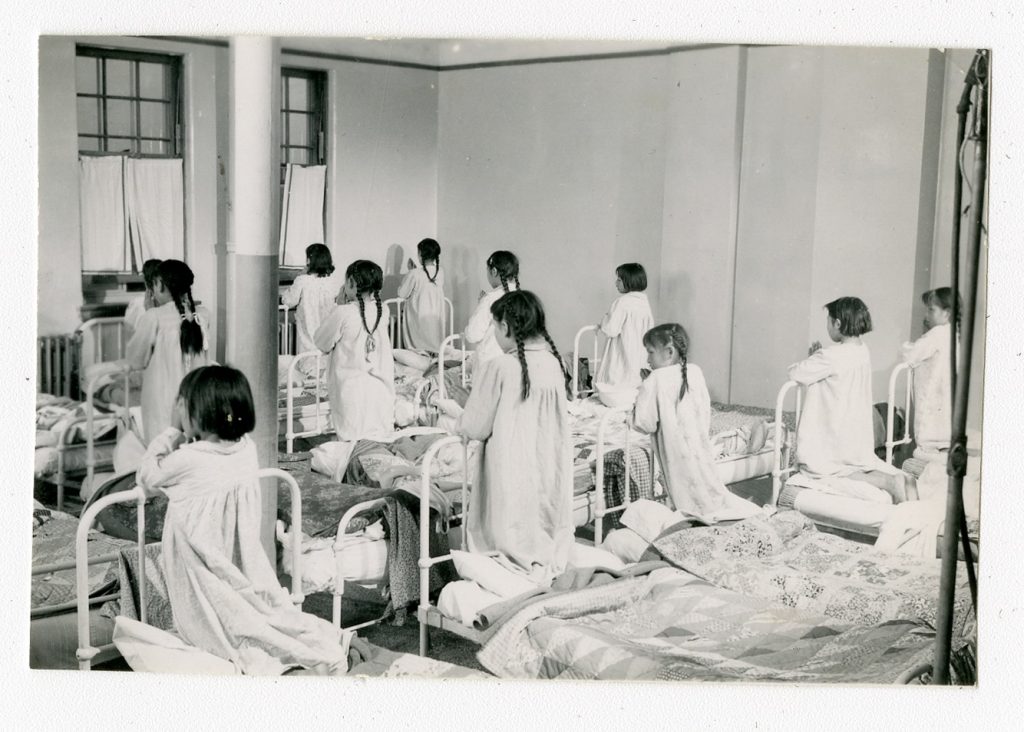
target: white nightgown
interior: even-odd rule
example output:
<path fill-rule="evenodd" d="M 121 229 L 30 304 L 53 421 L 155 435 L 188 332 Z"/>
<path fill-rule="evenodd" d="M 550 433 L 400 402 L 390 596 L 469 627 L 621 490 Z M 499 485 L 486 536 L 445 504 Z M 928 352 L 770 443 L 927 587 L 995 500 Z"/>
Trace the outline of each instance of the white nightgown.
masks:
<path fill-rule="evenodd" d="M 490 308 L 497 300 L 505 294 L 504 288 L 500 286 L 483 295 L 468 322 L 463 335 L 468 345 L 476 345 L 470 361 L 471 373 L 475 373 L 483 364 L 503 354 L 494 334 L 494 323 Z M 514 281 L 508 281 L 510 290 L 517 290 Z"/>
<path fill-rule="evenodd" d="M 641 385 L 634 410 L 635 429 L 654 436 L 656 454 L 666 480 L 668 492 L 677 510 L 712 521 L 746 518 L 760 512 L 756 505 L 729 492 L 716 471 L 710 437 L 711 403 L 703 373 L 696 364 L 687 364 L 687 390 L 683 398 L 679 398 L 683 372 L 678 364 L 656 368 Z"/>
<path fill-rule="evenodd" d="M 148 494 L 163 493 L 168 499 L 160 554 L 176 632 L 192 646 L 233 662 L 246 674 L 281 674 L 290 667 L 320 668 L 323 672 L 342 674 L 347 670 L 347 647 L 351 634 L 337 630 L 332 624 L 295 607 L 271 565 L 260 540 L 261 504 L 256 447 L 247 435 L 237 442 L 196 442 L 184 445 L 182 433 L 170 427 L 153 440 L 137 472 L 138 482 Z"/>
<path fill-rule="evenodd" d="M 552 577 L 564 571 L 574 539 L 572 512 L 573 477 L 570 427 L 562 369 L 546 344 L 542 341 L 526 343 L 525 355 L 530 381 L 530 395 L 521 401 L 521 367 L 517 354 L 503 354 L 487 363 L 480 372 L 454 431 L 471 439 L 482 440 L 480 478 L 472 490 L 467 538 L 470 552 L 498 551 L 529 571 L 539 565 Z"/>
<path fill-rule="evenodd" d="M 295 308 L 296 338 L 296 354 L 316 350 L 314 335 L 321 322 L 336 306 L 335 300 L 343 284 L 343 277 L 336 271 L 330 275 L 322 277 L 310 274 L 304 274 L 297 276 L 291 287 L 280 295 L 282 303 L 290 308 Z"/>
<path fill-rule="evenodd" d="M 445 329 L 444 270 L 439 268 L 434 283 L 430 281 L 426 271 L 421 267 L 410 270 L 405 276 L 398 290 L 398 296 L 405 299 L 403 318 L 403 333 L 405 347 L 414 350 L 424 350 L 436 353 L 439 349 Z"/>
<path fill-rule="evenodd" d="M 913 370 L 914 427 L 913 436 L 918 446 L 927 451 L 936 451 L 949 448 L 951 437 L 951 382 L 950 359 L 950 324 L 935 325 L 915 342 L 902 344 L 901 357 Z"/>
<path fill-rule="evenodd" d="M 628 389 L 638 387 L 642 381 L 640 370 L 647 367 L 647 355 L 643 340 L 644 334 L 655 326 L 647 295 L 642 292 L 631 292 L 622 295 L 615 300 L 601 322 L 601 330 L 608 338 L 602 361 L 594 380 L 612 389 Z"/>
<path fill-rule="evenodd" d="M 391 433 L 394 428 L 394 360 L 389 335 L 389 319 L 387 307 L 382 307 L 381 318 L 373 334 L 374 348 L 367 352 L 368 334 L 361 319 L 357 301 L 335 307 L 324 319 L 314 335 L 315 344 L 322 352 L 330 354 L 328 362 L 328 391 L 332 423 L 340 441 L 349 441 Z M 371 298 L 364 303 L 367 325 L 373 327 L 377 312 L 375 302 Z"/>
<path fill-rule="evenodd" d="M 126 359 L 134 369 L 144 369 L 142 380 L 141 403 L 144 436 L 147 443 L 171 425 L 173 409 L 182 378 L 191 370 L 210 363 L 208 350 L 209 344 L 204 342 L 204 349 L 200 353 L 183 357 L 180 345 L 180 334 L 181 316 L 173 301 L 144 311 L 138 319 L 134 333 L 126 348 Z M 209 316 L 206 308 L 199 306 L 196 313 L 196 318 L 204 332 L 204 341 L 208 332 Z"/>
<path fill-rule="evenodd" d="M 824 348 L 789 368 L 789 378 L 807 387 L 799 428 L 796 455 L 801 472 L 814 477 L 841 477 L 856 472 L 873 470 L 893 474 L 900 472 L 875 456 L 872 396 L 872 373 L 869 350 L 864 343 L 846 342 Z"/>

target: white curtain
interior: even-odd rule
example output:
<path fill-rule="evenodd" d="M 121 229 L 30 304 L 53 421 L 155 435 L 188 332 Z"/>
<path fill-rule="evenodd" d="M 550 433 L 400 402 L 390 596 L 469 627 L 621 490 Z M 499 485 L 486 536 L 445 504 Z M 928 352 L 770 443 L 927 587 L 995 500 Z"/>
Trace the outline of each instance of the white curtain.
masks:
<path fill-rule="evenodd" d="M 326 166 L 304 166 L 288 164 L 282 206 L 280 241 L 280 261 L 282 266 L 305 266 L 305 249 L 310 243 L 324 243 L 324 210 Z"/>
<path fill-rule="evenodd" d="M 139 269 L 145 260 L 153 258 L 184 260 L 184 234 L 183 163 L 182 159 L 133 159 L 126 160 L 125 183 L 128 218 L 132 244 L 135 248 L 136 261 Z"/>
<path fill-rule="evenodd" d="M 124 166 L 125 159 L 121 156 L 81 156 L 79 160 L 82 267 L 83 271 L 125 271 L 130 269 L 127 229 L 125 225 Z"/>

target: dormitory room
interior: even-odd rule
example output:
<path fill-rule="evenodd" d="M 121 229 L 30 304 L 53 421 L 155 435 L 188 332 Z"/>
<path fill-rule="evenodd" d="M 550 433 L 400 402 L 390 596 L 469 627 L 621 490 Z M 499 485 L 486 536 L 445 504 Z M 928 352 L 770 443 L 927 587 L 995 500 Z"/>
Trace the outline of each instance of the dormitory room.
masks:
<path fill-rule="evenodd" d="M 662 42 L 419 40 L 241 37 L 45 36 L 39 39 L 38 332 L 30 637 L 31 668 L 210 674 L 975 685 L 986 289 L 989 54 L 986 50 L 669 44 Z"/>

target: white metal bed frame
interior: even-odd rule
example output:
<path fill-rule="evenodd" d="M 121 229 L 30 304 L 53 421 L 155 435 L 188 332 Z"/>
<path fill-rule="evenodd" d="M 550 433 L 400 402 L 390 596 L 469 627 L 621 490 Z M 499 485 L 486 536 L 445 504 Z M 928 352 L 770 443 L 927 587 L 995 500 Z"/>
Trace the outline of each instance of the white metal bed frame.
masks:
<path fill-rule="evenodd" d="M 285 433 L 286 443 L 286 452 L 290 454 L 294 451 L 294 440 L 299 438 L 323 435 L 332 433 L 334 429 L 329 418 L 330 414 L 329 400 L 321 396 L 321 376 L 323 372 L 321 359 L 326 359 L 328 355 L 318 351 L 308 351 L 294 356 L 288 367 L 288 385 L 286 389 L 286 403 L 284 417 L 286 421 Z M 315 359 L 314 395 L 315 423 L 311 430 L 295 431 L 295 396 L 292 386 L 296 380 L 298 364 L 309 359 Z M 423 408 L 423 413 L 417 411 L 417 418 L 426 415 L 426 405 L 423 405 L 423 393 L 428 383 L 423 382 L 417 388 L 414 394 L 414 401 L 418 409 Z"/>
<path fill-rule="evenodd" d="M 600 328 L 594 325 L 589 325 L 581 328 L 576 334 L 574 338 L 572 364 L 572 397 L 574 401 L 581 396 L 593 394 L 596 390 L 593 386 L 588 389 L 581 389 L 579 383 L 579 370 L 580 348 L 581 341 L 587 333 L 593 333 L 593 355 L 589 365 L 590 377 L 593 385 L 599 365 L 603 357 L 599 348 L 602 340 Z"/>
<path fill-rule="evenodd" d="M 405 298 L 395 297 L 383 301 L 385 307 L 394 308 L 395 316 L 390 318 L 390 331 L 391 341 L 395 348 L 405 348 L 405 338 L 403 326 L 405 318 Z M 442 315 L 442 338 L 454 334 L 454 304 L 449 298 L 444 297 L 444 309 Z"/>
<path fill-rule="evenodd" d="M 33 575 L 74 568 L 76 572 L 78 647 L 76 654 L 80 670 L 89 671 L 92 664 L 115 658 L 119 655 L 113 643 L 94 648 L 91 642 L 88 610 L 90 603 L 88 588 L 88 565 L 119 560 L 118 553 L 90 559 L 87 551 L 88 534 L 99 513 L 113 504 L 137 502 L 137 527 L 139 562 L 138 574 L 139 592 L 139 615 L 141 622 L 146 623 L 145 562 L 145 507 L 146 497 L 141 487 L 100 498 L 81 516 L 76 535 L 76 557 L 74 563 L 53 564 L 33 569 Z M 301 583 L 301 495 L 295 478 L 277 467 L 258 470 L 257 477 L 263 479 L 275 478 L 288 484 L 291 496 L 292 516 L 292 541 L 293 557 L 291 601 L 300 609 L 304 600 Z M 93 603 L 115 597 L 92 599 Z"/>
<path fill-rule="evenodd" d="M 899 446 L 911 443 L 913 439 L 911 425 L 911 411 L 913 380 L 913 371 L 907 363 L 900 363 L 895 366 L 890 375 L 888 387 L 886 428 L 886 462 L 892 464 L 895 450 Z M 894 421 L 896 394 L 899 378 L 905 372 L 904 428 L 902 437 L 897 440 L 894 434 Z"/>
<path fill-rule="evenodd" d="M 801 417 L 805 389 L 796 382 L 789 380 L 784 383 L 778 393 L 776 401 L 774 458 L 772 474 L 773 478 L 772 505 L 776 505 L 786 479 L 797 470 L 795 464 L 790 465 L 792 456 L 795 452 Z M 911 411 L 913 372 L 907 364 L 899 363 L 893 369 L 889 377 L 888 389 L 885 448 L 886 448 L 886 462 L 892 465 L 895 448 L 912 442 L 913 438 L 911 428 Z M 900 377 L 906 375 L 904 409 L 905 416 L 903 435 L 898 439 L 894 434 L 896 393 Z M 782 419 L 785 403 L 790 391 L 794 391 L 796 396 L 795 409 L 795 430 L 787 436 L 784 445 L 781 437 Z"/>
<path fill-rule="evenodd" d="M 63 510 L 64 496 L 69 472 L 65 468 L 65 456 L 68 451 L 82 449 L 81 443 L 74 443 L 69 440 L 79 425 L 86 424 L 85 450 L 86 454 L 85 480 L 91 484 L 98 466 L 96 458 L 96 442 L 94 436 L 97 403 L 111 411 L 102 418 L 116 420 L 117 430 L 114 442 L 132 427 L 130 404 L 121 405 L 99 401 L 96 396 L 98 382 L 105 378 L 123 378 L 125 401 L 129 402 L 131 374 L 137 372 L 126 365 L 115 372 L 95 376 L 86 380 L 85 372 L 87 365 L 81 360 L 79 377 L 80 389 L 84 394 L 86 414 L 71 421 L 59 435 L 57 443 L 57 469 L 56 478 L 58 510 Z M 93 345 L 94 363 L 104 363 L 107 359 L 102 336 L 105 327 L 112 326 L 116 327 L 117 341 L 115 360 L 123 358 L 125 346 L 124 334 L 125 322 L 123 317 L 100 317 L 84 321 L 75 332 L 81 346 L 87 340 Z M 76 469 L 74 473 L 82 472 Z"/>
<path fill-rule="evenodd" d="M 449 352 L 454 353 L 458 351 L 460 358 L 460 375 L 462 387 L 468 390 L 472 381 L 472 375 L 467 372 L 466 364 L 467 356 L 465 334 L 453 333 L 443 339 L 437 357 L 439 386 L 438 384 L 439 397 L 443 399 L 448 397 L 444 378 L 445 366 L 445 354 Z M 458 341 L 463 344 L 457 349 L 455 345 Z"/>

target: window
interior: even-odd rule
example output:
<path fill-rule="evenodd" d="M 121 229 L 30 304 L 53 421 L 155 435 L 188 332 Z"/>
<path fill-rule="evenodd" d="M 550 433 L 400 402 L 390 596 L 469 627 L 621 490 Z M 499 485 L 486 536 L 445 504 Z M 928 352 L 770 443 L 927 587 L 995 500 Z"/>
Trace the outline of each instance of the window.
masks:
<path fill-rule="evenodd" d="M 78 46 L 76 58 L 78 137 L 80 153 L 125 153 L 145 157 L 181 157 L 180 71 L 181 59 L 175 56 Z"/>
<path fill-rule="evenodd" d="M 281 113 L 282 132 L 281 145 L 282 182 L 284 178 L 285 166 L 289 163 L 304 165 L 319 165 L 325 162 L 325 120 L 326 72 L 289 68 L 282 68 Z"/>

